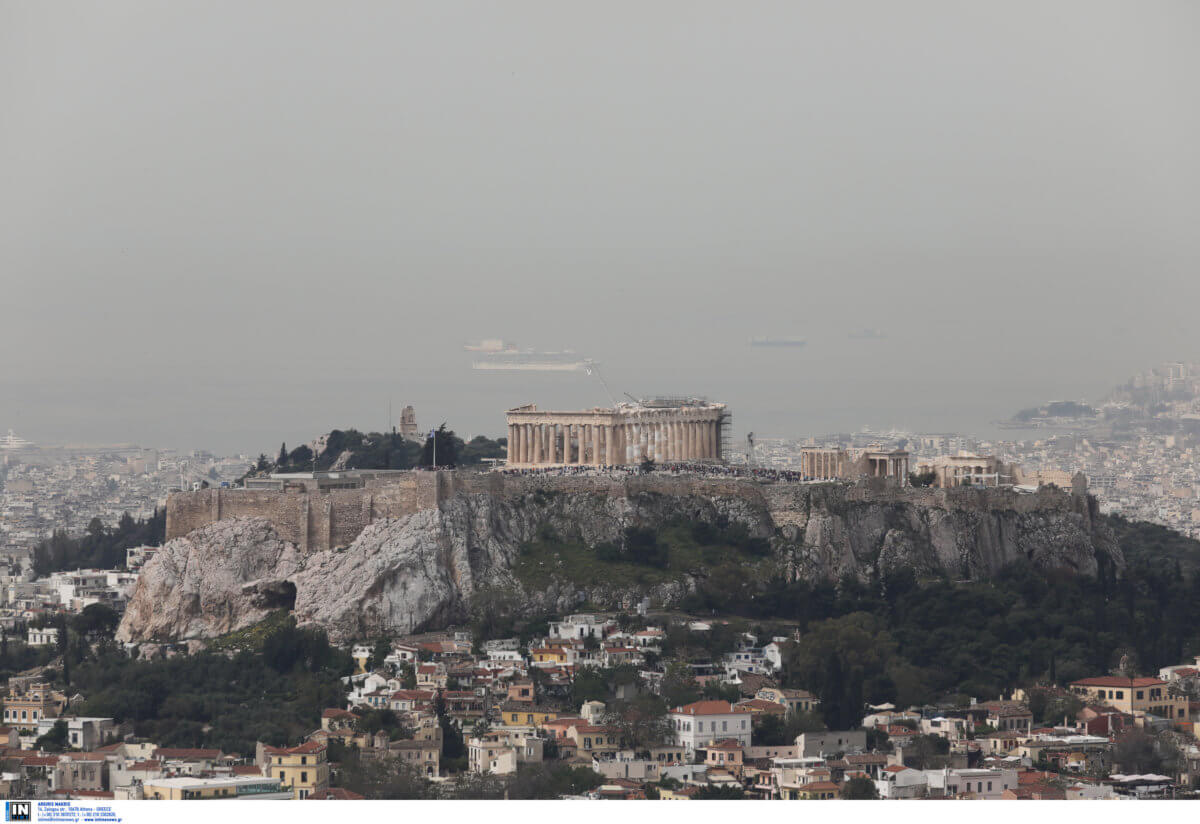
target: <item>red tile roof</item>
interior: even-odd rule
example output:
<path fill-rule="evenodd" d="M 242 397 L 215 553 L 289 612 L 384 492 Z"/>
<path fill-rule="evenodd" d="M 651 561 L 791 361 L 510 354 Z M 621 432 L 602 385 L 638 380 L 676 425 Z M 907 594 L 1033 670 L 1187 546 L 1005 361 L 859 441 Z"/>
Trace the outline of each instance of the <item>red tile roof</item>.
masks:
<path fill-rule="evenodd" d="M 1130 688 L 1156 686 L 1166 686 L 1166 682 L 1154 677 L 1127 678 L 1116 676 L 1102 676 L 1083 679 L 1072 682 L 1071 686 L 1118 688 Z"/>
<path fill-rule="evenodd" d="M 735 751 L 740 750 L 743 748 L 741 744 L 734 739 L 723 739 L 708 746 L 707 749 L 712 750 L 724 750 Z"/>
<path fill-rule="evenodd" d="M 694 716 L 732 714 L 739 712 L 748 712 L 749 710 L 734 706 L 727 701 L 717 700 L 705 700 L 696 702 L 676 708 L 673 712 Z"/>
<path fill-rule="evenodd" d="M 58 756 L 26 756 L 21 759 L 22 766 L 56 766 L 59 762 Z"/>
<path fill-rule="evenodd" d="M 153 751 L 152 756 L 157 759 L 194 760 L 208 760 L 221 758 L 222 752 L 218 749 L 172 748 L 158 748 Z"/>
<path fill-rule="evenodd" d="M 340 787 L 330 787 L 325 790 L 314 793 L 308 796 L 307 800 L 363 800 L 364 796 Z"/>
<path fill-rule="evenodd" d="M 754 711 L 783 715 L 787 714 L 787 709 L 780 703 L 755 698 L 739 701 L 736 706 Z"/>
<path fill-rule="evenodd" d="M 344 718 L 359 719 L 358 715 L 349 711 L 336 708 L 328 708 L 322 711 L 322 718 Z"/>
<path fill-rule="evenodd" d="M 327 748 L 324 743 L 316 742 L 309 742 L 290 748 L 279 748 L 268 746 L 264 746 L 264 751 L 268 753 L 279 755 L 304 754 L 315 754 L 320 752 L 324 752 Z"/>

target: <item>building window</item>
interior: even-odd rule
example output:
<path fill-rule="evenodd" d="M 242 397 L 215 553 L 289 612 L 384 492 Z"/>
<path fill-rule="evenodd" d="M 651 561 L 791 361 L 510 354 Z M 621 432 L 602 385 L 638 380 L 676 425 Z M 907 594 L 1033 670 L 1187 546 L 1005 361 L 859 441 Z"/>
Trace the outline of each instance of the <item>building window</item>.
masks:
<path fill-rule="evenodd" d="M 301 772 L 300 777 L 300 782 L 303 783 L 307 783 L 307 772 Z"/>

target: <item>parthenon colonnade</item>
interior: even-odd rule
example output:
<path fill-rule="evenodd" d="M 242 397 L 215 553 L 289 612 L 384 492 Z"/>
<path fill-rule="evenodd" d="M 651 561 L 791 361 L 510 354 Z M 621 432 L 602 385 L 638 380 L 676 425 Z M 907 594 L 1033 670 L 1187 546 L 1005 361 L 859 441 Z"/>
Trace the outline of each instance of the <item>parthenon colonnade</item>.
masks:
<path fill-rule="evenodd" d="M 509 466 L 610 466 L 638 464 L 649 458 L 656 462 L 721 461 L 721 421 L 725 414 L 725 405 L 700 401 L 682 401 L 671 404 L 661 403 L 656 405 L 622 404 L 615 407 L 576 411 L 544 411 L 531 404 L 507 411 L 508 461 Z"/>

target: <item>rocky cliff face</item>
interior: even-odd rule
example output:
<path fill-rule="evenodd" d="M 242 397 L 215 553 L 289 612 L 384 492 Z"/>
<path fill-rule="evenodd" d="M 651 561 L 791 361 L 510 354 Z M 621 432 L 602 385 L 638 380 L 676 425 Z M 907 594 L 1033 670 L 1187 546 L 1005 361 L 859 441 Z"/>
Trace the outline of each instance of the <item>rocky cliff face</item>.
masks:
<path fill-rule="evenodd" d="M 168 541 L 145 566 L 115 637 L 121 641 L 171 640 L 212 637 L 256 623 L 273 610 L 290 604 L 293 589 L 288 579 L 302 568 L 302 557 L 295 546 L 279 539 L 270 523 L 260 519 L 222 521 L 194 531 L 189 536 Z"/>
<path fill-rule="evenodd" d="M 908 565 L 920 573 L 944 572 L 956 577 L 983 577 L 1016 560 L 1025 558 L 1036 566 L 1095 574 L 1100 556 L 1119 566 L 1123 563 L 1114 537 L 1097 516 L 1091 500 L 1059 493 L 1039 493 L 1040 500 L 967 491 L 951 493 L 902 492 L 866 497 L 837 485 L 807 487 L 790 493 L 784 502 L 760 492 L 664 495 L 641 490 L 619 495 L 559 491 L 552 484 L 518 495 L 456 494 L 435 508 L 370 524 L 349 547 L 302 556 L 292 544 L 281 541 L 267 521 L 255 518 L 221 521 L 167 543 L 144 570 L 119 631 L 121 640 L 144 641 L 210 637 L 255 623 L 273 609 L 291 605 L 300 623 L 322 625 L 334 641 L 440 625 L 463 617 L 469 597 L 485 583 L 523 587 L 511 572 L 522 544 L 549 533 L 590 546 L 620 539 L 626 526 L 725 520 L 746 525 L 751 535 L 771 539 L 774 559 L 800 577 L 863 575 Z M 659 604 L 677 603 L 694 583 L 684 578 L 630 591 L 598 581 L 588 586 L 557 584 L 538 591 L 523 590 L 531 606 L 566 611 L 584 601 L 617 607 L 649 594 Z"/>

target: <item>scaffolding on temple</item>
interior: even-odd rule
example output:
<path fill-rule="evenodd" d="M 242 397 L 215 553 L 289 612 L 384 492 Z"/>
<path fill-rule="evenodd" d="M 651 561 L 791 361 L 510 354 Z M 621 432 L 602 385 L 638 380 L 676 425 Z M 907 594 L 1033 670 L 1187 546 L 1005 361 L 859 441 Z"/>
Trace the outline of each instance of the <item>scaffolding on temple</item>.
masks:
<path fill-rule="evenodd" d="M 729 463 L 733 449 L 732 428 L 732 413 L 726 408 L 721 413 L 718 419 L 717 433 L 718 439 L 718 448 L 717 452 L 720 460 L 724 463 Z"/>

